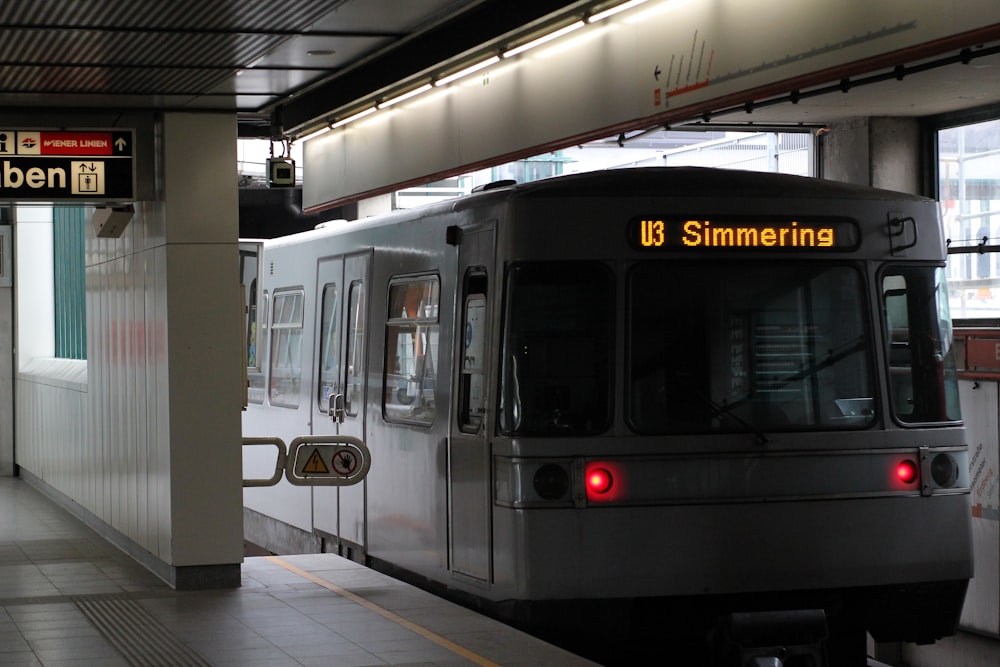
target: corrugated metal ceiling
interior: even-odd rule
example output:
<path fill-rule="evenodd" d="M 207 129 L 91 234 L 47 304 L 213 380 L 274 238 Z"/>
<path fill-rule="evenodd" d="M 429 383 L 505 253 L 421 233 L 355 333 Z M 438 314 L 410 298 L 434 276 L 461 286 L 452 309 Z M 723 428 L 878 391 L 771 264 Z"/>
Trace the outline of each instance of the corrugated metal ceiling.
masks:
<path fill-rule="evenodd" d="M 516 3 L 500 0 L 158 0 L 6 0 L 0 4 L 0 106 L 5 108 L 218 109 L 236 109 L 247 126 L 269 126 L 276 110 L 282 108 L 300 124 L 351 101 L 346 97 L 367 86 L 376 91 L 432 65 L 460 56 L 475 45 L 558 12 L 596 3 L 576 0 L 536 0 Z M 345 75 L 351 79 L 343 85 L 337 80 Z"/>

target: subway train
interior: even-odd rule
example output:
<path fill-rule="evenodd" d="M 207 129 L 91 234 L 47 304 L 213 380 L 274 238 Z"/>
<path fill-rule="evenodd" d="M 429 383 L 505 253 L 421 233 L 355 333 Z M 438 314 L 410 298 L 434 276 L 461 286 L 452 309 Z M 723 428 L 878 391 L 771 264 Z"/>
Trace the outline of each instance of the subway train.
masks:
<path fill-rule="evenodd" d="M 878 641 L 930 642 L 954 632 L 972 570 L 968 454 L 952 357 L 944 246 L 935 201 L 905 194 L 803 177 L 717 169 L 664 167 L 609 170 L 524 183 L 498 182 L 460 199 L 363 220 L 330 222 L 314 230 L 246 246 L 242 260 L 247 306 L 248 400 L 244 436 L 350 435 L 362 439 L 372 454 L 370 473 L 358 485 L 314 488 L 287 484 L 244 490 L 249 539 L 276 553 L 306 548 L 339 553 L 522 624 L 596 626 L 595 641 L 644 628 L 651 635 L 677 630 L 670 646 L 695 645 L 719 664 L 804 645 L 802 664 L 863 664 L 867 632 Z M 272 465 L 270 449 L 246 447 L 244 475 Z"/>

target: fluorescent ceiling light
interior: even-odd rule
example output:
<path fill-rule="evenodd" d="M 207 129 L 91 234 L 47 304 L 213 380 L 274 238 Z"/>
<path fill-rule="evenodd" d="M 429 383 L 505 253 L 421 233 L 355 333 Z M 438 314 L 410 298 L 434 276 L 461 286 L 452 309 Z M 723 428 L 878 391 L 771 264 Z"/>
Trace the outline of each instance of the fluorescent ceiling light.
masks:
<path fill-rule="evenodd" d="M 330 129 L 334 129 L 355 121 L 371 114 L 377 110 L 375 106 L 372 106 L 362 111 L 333 123 L 330 127 Z"/>
<path fill-rule="evenodd" d="M 503 57 L 511 57 L 518 54 L 541 45 L 578 29 L 584 27 L 585 23 L 581 20 L 521 45 L 505 51 Z"/>
<path fill-rule="evenodd" d="M 467 75 L 487 67 L 496 63 L 500 60 L 498 56 L 494 56 L 464 69 L 442 78 L 436 81 L 434 85 L 438 86 L 442 86 L 461 78 Z"/>
<path fill-rule="evenodd" d="M 648 0 L 632 0 L 595 14 L 591 16 L 587 19 L 588 23 L 594 23 L 646 2 Z"/>
<path fill-rule="evenodd" d="M 325 126 L 317 130 L 304 136 L 298 137 L 298 141 L 302 141 L 303 142 L 315 138 L 328 132 L 331 130 L 330 126 Z"/>
<path fill-rule="evenodd" d="M 379 108 L 386 108 L 411 98 L 416 96 L 431 89 L 433 86 L 429 83 L 402 94 L 384 101 L 379 104 Z"/>

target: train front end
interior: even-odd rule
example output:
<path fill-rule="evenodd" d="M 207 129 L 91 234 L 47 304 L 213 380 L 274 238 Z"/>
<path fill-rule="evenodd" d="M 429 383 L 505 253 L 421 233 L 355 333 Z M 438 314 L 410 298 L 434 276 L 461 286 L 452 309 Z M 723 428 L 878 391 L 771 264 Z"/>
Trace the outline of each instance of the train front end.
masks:
<path fill-rule="evenodd" d="M 954 631 L 971 573 L 969 462 L 952 355 L 942 241 L 935 202 L 905 195 L 791 177 L 708 170 L 624 170 L 617 175 L 568 179 L 558 187 L 525 187 L 499 224 L 497 270 L 504 275 L 496 336 L 496 418 L 492 426 L 494 596 L 517 601 L 642 600 L 693 626 L 746 612 L 822 610 L 832 632 L 871 633 L 877 641 L 933 641 Z"/>

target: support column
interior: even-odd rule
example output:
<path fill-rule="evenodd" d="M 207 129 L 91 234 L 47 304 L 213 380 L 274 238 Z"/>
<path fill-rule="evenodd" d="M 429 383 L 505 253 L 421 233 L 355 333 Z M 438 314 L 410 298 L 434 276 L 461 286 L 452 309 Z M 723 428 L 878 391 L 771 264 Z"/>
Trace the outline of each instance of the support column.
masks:
<path fill-rule="evenodd" d="M 165 254 L 156 259 L 164 262 L 169 421 L 167 446 L 169 450 L 170 556 L 177 589 L 239 585 L 242 544 L 241 383 L 243 362 L 240 345 L 242 296 L 238 282 L 238 199 L 236 157 L 237 126 L 235 116 L 173 113 L 163 117 L 162 151 Z"/>
<path fill-rule="evenodd" d="M 824 135 L 823 178 L 916 194 L 920 194 L 921 180 L 920 131 L 918 120 L 910 118 L 859 118 L 831 125 L 830 132 Z"/>

